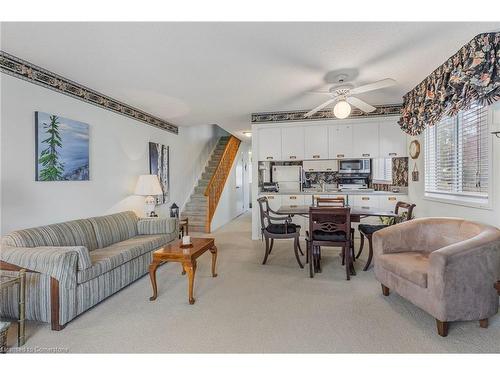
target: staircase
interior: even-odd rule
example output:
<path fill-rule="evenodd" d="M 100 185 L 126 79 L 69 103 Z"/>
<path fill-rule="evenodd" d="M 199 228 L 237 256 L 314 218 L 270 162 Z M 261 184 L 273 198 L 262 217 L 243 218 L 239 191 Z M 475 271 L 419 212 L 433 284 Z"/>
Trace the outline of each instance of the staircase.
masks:
<path fill-rule="evenodd" d="M 189 231 L 210 233 L 210 224 L 219 199 L 224 187 L 227 178 L 229 174 L 239 146 L 240 140 L 233 136 L 229 136 L 220 138 L 194 190 L 189 200 L 181 214 L 181 218 L 189 218 Z"/>

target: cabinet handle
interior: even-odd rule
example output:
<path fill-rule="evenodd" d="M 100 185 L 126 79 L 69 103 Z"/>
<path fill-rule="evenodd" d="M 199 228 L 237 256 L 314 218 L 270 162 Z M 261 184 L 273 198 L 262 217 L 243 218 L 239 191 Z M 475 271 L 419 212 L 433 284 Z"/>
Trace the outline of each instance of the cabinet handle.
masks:
<path fill-rule="evenodd" d="M 291 156 L 290 154 L 289 159 L 296 159 L 296 156 L 292 155 Z"/>
<path fill-rule="evenodd" d="M 332 168 L 328 168 L 325 170 L 330 171 L 332 170 Z"/>
<path fill-rule="evenodd" d="M 271 156 L 266 157 L 267 160 L 273 160 L 273 157 Z"/>
<path fill-rule="evenodd" d="M 388 197 L 388 200 L 391 201 L 395 201 L 396 199 L 396 197 Z"/>
<path fill-rule="evenodd" d="M 368 197 L 363 197 L 360 199 L 365 200 L 370 200 L 370 198 Z"/>
<path fill-rule="evenodd" d="M 309 171 L 314 171 L 314 169 L 312 168 L 310 168 Z"/>
<path fill-rule="evenodd" d="M 291 208 L 293 208 L 297 207 L 297 205 L 290 205 Z"/>
<path fill-rule="evenodd" d="M 337 157 L 342 157 L 342 158 L 346 155 L 342 154 L 337 154 Z"/>
<path fill-rule="evenodd" d="M 320 158 L 320 155 L 313 155 L 314 160 L 315 159 Z"/>
<path fill-rule="evenodd" d="M 289 199 L 294 200 L 298 198 L 295 196 L 290 196 Z"/>
<path fill-rule="evenodd" d="M 369 153 L 365 153 L 361 155 L 364 157 L 368 157 L 371 155 Z"/>
<path fill-rule="evenodd" d="M 392 156 L 397 156 L 397 153 L 392 152 L 394 153 L 390 153 L 387 155 Z"/>
<path fill-rule="evenodd" d="M 367 206 L 363 206 L 360 208 L 369 210 L 371 208 Z"/>
<path fill-rule="evenodd" d="M 268 199 L 274 199 L 274 196 L 267 196 Z"/>

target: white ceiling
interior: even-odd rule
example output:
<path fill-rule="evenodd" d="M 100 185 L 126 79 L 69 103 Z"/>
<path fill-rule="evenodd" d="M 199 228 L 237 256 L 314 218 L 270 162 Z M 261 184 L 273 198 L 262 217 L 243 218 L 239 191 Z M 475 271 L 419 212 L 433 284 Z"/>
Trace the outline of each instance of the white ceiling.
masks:
<path fill-rule="evenodd" d="M 401 103 L 403 95 L 423 79 L 445 60 L 478 33 L 500 30 L 500 23 L 333 23 L 3 23 L 1 30 L 1 49 L 110 96 L 182 126 L 215 123 L 237 135 L 251 127 L 249 115 L 253 112 L 310 109 L 325 100 L 324 96 L 305 93 L 309 90 L 324 88 L 327 72 L 348 69 L 358 73 L 353 82 L 358 85 L 389 77 L 397 80 L 397 86 L 359 96 L 373 104 Z"/>

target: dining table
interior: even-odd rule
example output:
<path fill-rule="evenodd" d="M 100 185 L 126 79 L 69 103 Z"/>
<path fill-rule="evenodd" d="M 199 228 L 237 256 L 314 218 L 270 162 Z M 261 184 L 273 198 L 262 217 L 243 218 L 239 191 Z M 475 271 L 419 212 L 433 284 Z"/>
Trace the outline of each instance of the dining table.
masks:
<path fill-rule="evenodd" d="M 351 222 L 360 222 L 362 218 L 371 217 L 395 217 L 399 216 L 392 211 L 383 210 L 376 208 L 363 207 L 351 206 L 345 206 L 351 208 L 350 213 L 351 218 Z M 308 217 L 309 213 L 309 209 L 312 205 L 283 205 L 275 212 L 278 214 L 284 215 Z"/>

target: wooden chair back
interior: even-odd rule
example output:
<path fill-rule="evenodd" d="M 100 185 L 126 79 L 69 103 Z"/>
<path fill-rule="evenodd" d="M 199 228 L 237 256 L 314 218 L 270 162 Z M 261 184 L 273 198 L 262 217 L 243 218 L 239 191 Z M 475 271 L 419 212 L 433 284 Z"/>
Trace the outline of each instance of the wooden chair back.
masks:
<path fill-rule="evenodd" d="M 413 209 L 417 206 L 414 204 L 408 203 L 400 201 L 399 200 L 396 204 L 395 211 L 394 211 L 396 215 L 399 215 L 400 211 L 400 209 L 402 209 L 406 210 L 407 215 L 405 219 L 403 220 L 406 221 L 411 220 L 413 217 Z"/>
<path fill-rule="evenodd" d="M 261 197 L 256 200 L 258 201 L 261 221 L 261 228 L 262 230 L 266 228 L 270 223 L 269 214 L 270 209 L 268 199 L 267 197 Z M 265 222 L 267 218 L 267 225 Z"/>
<path fill-rule="evenodd" d="M 314 239 L 314 231 L 319 230 L 326 233 L 336 233 L 336 232 L 345 234 L 346 239 L 350 238 L 351 221 L 350 220 L 350 207 L 309 207 L 309 230 L 310 228 L 312 238 Z"/>
<path fill-rule="evenodd" d="M 329 198 L 323 197 L 314 197 L 313 199 L 317 200 L 316 201 L 316 206 L 319 207 L 326 207 L 324 206 L 331 207 L 345 207 L 345 198 L 343 197 L 327 197 Z"/>

